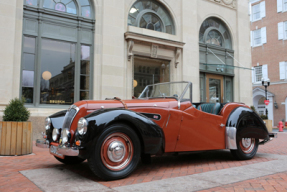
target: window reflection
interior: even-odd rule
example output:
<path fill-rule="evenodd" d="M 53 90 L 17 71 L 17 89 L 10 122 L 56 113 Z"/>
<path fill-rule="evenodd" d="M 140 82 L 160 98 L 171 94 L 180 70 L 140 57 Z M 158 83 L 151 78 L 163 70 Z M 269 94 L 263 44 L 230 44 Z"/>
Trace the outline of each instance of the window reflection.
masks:
<path fill-rule="evenodd" d="M 43 39 L 42 42 L 41 74 L 40 93 L 40 104 L 70 104 L 74 103 L 74 85 L 75 63 L 75 44 L 57 41 Z"/>
<path fill-rule="evenodd" d="M 25 103 L 33 103 L 34 86 L 34 82 L 35 54 L 35 38 L 29 37 L 24 37 L 23 48 L 23 52 L 22 71 L 22 95 L 25 99 Z"/>
<path fill-rule="evenodd" d="M 89 95 L 90 79 L 90 46 L 81 45 L 81 65 L 80 90 L 80 100 L 85 100 L 89 99 Z"/>
<path fill-rule="evenodd" d="M 139 58 L 135 58 L 134 63 L 134 80 L 136 81 L 136 85 L 134 82 L 134 97 L 138 97 L 147 85 L 152 84 L 165 82 L 169 82 L 170 80 L 170 68 L 169 63 L 168 61 L 160 60 L 156 60 Z"/>

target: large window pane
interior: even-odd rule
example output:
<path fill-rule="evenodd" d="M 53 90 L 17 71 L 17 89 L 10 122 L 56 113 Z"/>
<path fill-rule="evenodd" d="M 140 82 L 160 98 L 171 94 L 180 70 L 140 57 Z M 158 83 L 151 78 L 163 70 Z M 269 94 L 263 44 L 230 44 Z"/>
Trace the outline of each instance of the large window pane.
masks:
<path fill-rule="evenodd" d="M 89 76 L 81 76 L 81 80 L 80 87 L 81 90 L 89 90 Z"/>
<path fill-rule="evenodd" d="M 134 80 L 133 84 L 134 88 L 134 96 L 137 97 L 139 96 L 145 87 L 146 86 L 152 84 L 165 82 L 169 82 L 170 80 L 170 67 L 169 62 L 162 60 L 164 61 L 156 60 L 139 58 L 135 58 L 134 65 Z"/>
<path fill-rule="evenodd" d="M 40 100 L 41 104 L 70 104 L 74 103 L 74 85 L 75 63 L 75 44 L 57 41 L 42 39 L 41 71 Z"/>
<path fill-rule="evenodd" d="M 80 74 L 81 72 L 80 79 L 80 100 L 84 100 L 89 99 L 90 80 L 90 46 L 81 45 L 81 65 Z"/>
<path fill-rule="evenodd" d="M 23 53 L 22 72 L 22 95 L 25 99 L 25 102 L 28 103 L 33 103 L 33 99 L 34 81 L 35 61 L 35 38 L 29 37 L 24 37 L 23 48 Z"/>

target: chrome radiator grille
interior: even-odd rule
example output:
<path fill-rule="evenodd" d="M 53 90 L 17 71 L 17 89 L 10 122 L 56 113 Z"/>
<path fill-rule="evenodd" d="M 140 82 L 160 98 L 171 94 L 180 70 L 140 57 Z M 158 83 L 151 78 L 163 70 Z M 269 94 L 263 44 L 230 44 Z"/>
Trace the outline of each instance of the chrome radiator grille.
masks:
<path fill-rule="evenodd" d="M 62 129 L 66 128 L 70 129 L 72 123 L 75 116 L 79 110 L 79 108 L 77 106 L 73 105 L 68 109 L 69 110 L 65 113 L 67 114 L 65 115 L 63 124 Z"/>

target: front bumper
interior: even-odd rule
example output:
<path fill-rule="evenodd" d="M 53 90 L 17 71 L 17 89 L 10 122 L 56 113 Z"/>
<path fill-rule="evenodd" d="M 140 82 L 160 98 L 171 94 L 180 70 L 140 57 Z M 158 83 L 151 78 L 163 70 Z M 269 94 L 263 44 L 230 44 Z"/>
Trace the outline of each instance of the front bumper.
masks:
<path fill-rule="evenodd" d="M 264 140 L 260 142 L 259 141 L 259 145 L 263 145 L 268 142 L 273 140 L 273 138 L 277 138 L 277 133 L 269 133 L 269 139 L 268 140 Z"/>
<path fill-rule="evenodd" d="M 36 142 L 36 146 L 42 148 L 50 148 L 50 153 L 58 157 L 63 158 L 65 157 L 63 156 L 78 156 L 79 154 L 79 149 L 75 147 L 68 147 L 64 145 L 59 145 L 55 143 L 51 143 L 51 146 L 46 140 L 42 139 L 37 139 Z"/>

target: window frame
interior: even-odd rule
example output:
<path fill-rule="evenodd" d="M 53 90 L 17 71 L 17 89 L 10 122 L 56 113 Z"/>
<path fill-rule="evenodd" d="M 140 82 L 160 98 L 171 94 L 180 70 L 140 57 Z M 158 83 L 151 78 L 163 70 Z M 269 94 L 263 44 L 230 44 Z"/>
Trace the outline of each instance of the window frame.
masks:
<path fill-rule="evenodd" d="M 263 45 L 262 41 L 261 28 L 260 29 L 254 30 L 253 33 L 253 47 L 255 47 Z M 256 40 L 255 42 L 256 39 L 255 37 L 255 32 L 259 32 L 260 37 L 258 38 L 257 39 L 261 38 L 260 39 L 260 43 L 259 44 L 255 44 Z"/>
<path fill-rule="evenodd" d="M 260 3 L 259 3 L 252 5 L 252 22 L 254 22 L 262 19 L 261 14 L 261 10 Z M 255 6 L 258 6 L 258 9 L 259 11 L 255 13 L 259 13 L 259 18 L 258 19 L 254 19 L 255 12 L 254 11 Z"/>
<path fill-rule="evenodd" d="M 254 67 L 255 73 L 254 72 L 255 76 L 255 82 L 253 83 L 257 83 L 261 82 L 261 80 L 263 77 L 263 66 L 262 65 L 260 66 L 256 66 Z M 260 77 L 258 82 L 257 80 L 257 76 L 258 76 L 261 75 L 261 77 Z M 259 70 L 261 70 L 261 73 L 260 74 L 256 72 Z"/>
<path fill-rule="evenodd" d="M 94 75 L 93 71 L 94 67 L 94 41 L 95 23 L 93 18 L 95 14 L 92 5 L 91 1 L 89 0 L 91 13 L 91 18 L 84 17 L 82 18 L 79 11 L 77 11 L 77 15 L 57 11 L 49 9 L 43 8 L 43 4 L 39 4 L 38 0 L 38 8 L 37 10 L 32 6 L 24 4 L 23 25 L 22 41 L 21 64 L 21 68 L 19 92 L 19 97 L 22 97 L 22 73 L 23 69 L 24 49 L 24 37 L 31 37 L 35 38 L 35 60 L 34 65 L 35 73 L 34 71 L 33 103 L 25 103 L 25 106 L 32 108 L 60 108 L 58 109 L 66 108 L 70 104 L 40 104 L 40 84 L 39 80 L 41 79 L 41 62 L 42 40 L 47 39 L 75 44 L 75 61 L 74 84 L 74 102 L 80 101 L 80 95 L 81 91 L 80 87 L 81 73 L 81 46 L 90 46 L 90 55 L 89 90 L 89 99 L 93 99 L 93 83 Z M 65 38 L 42 35 L 43 28 L 44 24 L 51 24 L 52 21 L 55 26 L 67 27 L 67 29 L 70 27 L 77 29 L 73 40 L 69 40 Z M 35 31 L 30 33 L 23 29 L 26 24 L 26 21 L 33 21 L 37 23 Z M 75 22 L 63 23 L 63 20 L 73 21 L 77 21 L 79 20 L 86 24 L 82 27 L 79 22 Z M 88 39 L 82 37 L 84 32 L 91 34 Z M 42 14 L 45 16 L 45 20 L 40 18 L 38 22 L 38 14 Z M 35 11 L 34 17 L 29 17 L 29 15 Z M 48 20 L 47 19 L 51 15 L 55 16 L 54 17 Z M 70 17 L 64 16 L 68 14 Z M 81 30 L 77 30 L 79 26 Z M 41 0 L 40 2 L 45 2 Z M 77 2 L 76 0 L 73 2 Z"/>

